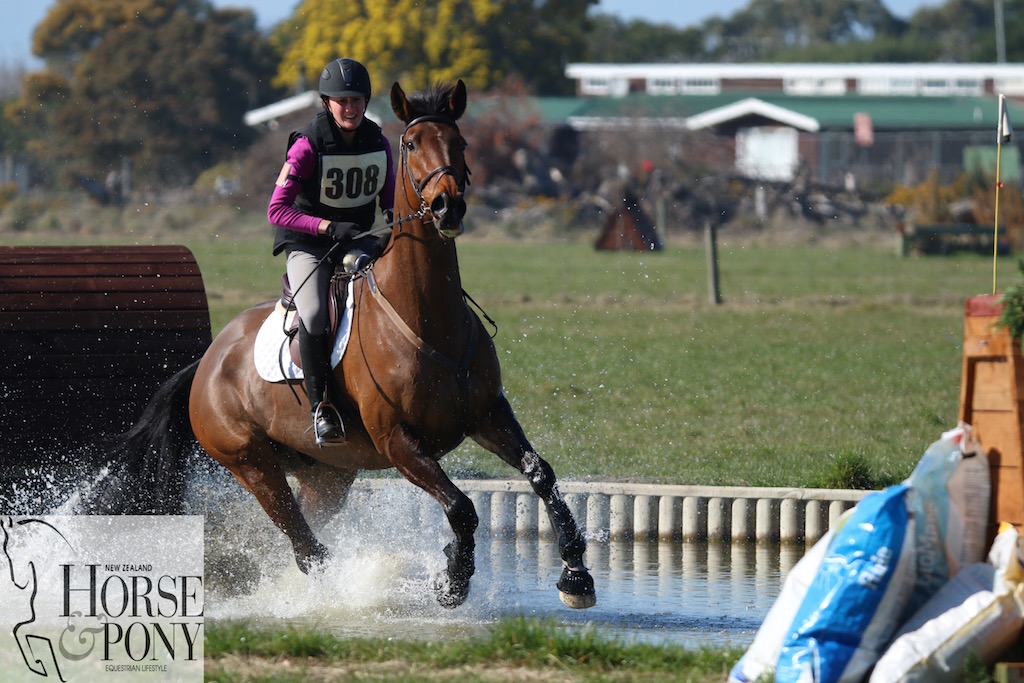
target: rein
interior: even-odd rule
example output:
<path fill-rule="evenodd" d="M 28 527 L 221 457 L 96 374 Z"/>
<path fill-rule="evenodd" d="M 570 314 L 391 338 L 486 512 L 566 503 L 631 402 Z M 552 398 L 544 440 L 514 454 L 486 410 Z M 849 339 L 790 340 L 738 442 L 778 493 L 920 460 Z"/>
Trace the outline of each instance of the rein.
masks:
<path fill-rule="evenodd" d="M 402 318 L 385 296 L 381 293 L 371 270 L 366 272 L 365 279 L 375 299 L 395 326 L 414 347 L 418 351 L 431 359 L 443 368 L 456 375 L 462 387 L 468 378 L 468 370 L 476 351 L 479 335 L 476 323 L 472 323 L 471 328 L 469 345 L 461 363 L 457 363 L 431 346 L 416 334 Z"/>
<path fill-rule="evenodd" d="M 341 242 L 335 242 L 322 258 L 318 260 L 314 268 L 298 286 L 292 290 L 292 294 L 285 306 L 286 311 L 282 319 L 282 331 L 284 335 L 281 352 L 278 353 L 278 363 L 282 376 L 286 375 L 284 364 L 284 348 L 290 344 L 296 332 L 290 332 L 288 328 L 288 312 L 296 309 L 294 302 L 295 297 L 298 293 L 309 281 L 318 269 L 330 261 L 332 255 L 339 249 Z M 394 227 L 415 219 L 421 217 L 418 213 L 386 223 L 381 226 L 358 233 L 353 239 L 353 241 L 369 236 L 377 237 L 391 231 Z M 291 381 L 286 383 L 297 403 L 301 405 L 301 401 Z M 355 276 L 350 274 L 350 278 Z"/>

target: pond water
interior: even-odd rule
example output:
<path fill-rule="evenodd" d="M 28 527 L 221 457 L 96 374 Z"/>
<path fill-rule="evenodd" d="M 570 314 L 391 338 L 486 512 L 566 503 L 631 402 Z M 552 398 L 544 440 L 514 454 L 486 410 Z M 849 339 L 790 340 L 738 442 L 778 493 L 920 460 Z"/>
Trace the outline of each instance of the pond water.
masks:
<path fill-rule="evenodd" d="M 223 499 L 213 505 L 217 512 L 206 514 L 207 618 L 314 625 L 344 637 L 356 636 L 428 640 L 478 636 L 502 618 L 520 615 L 550 619 L 567 627 L 588 627 L 625 642 L 648 642 L 687 646 L 747 646 L 780 590 L 785 575 L 802 556 L 803 548 L 774 545 L 609 541 L 605 532 L 589 539 L 586 561 L 594 576 L 598 600 L 596 607 L 578 612 L 561 604 L 555 585 L 562 567 L 555 542 L 546 538 L 493 537 L 477 533 L 476 570 L 467 602 L 452 611 L 438 606 L 431 591 L 432 576 L 443 567 L 443 547 L 452 536 L 437 506 L 411 485 L 405 490 L 359 500 L 360 493 L 319 535 L 332 551 L 332 558 L 321 575 L 308 578 L 298 571 L 285 539 L 246 498 Z"/>
<path fill-rule="evenodd" d="M 286 623 L 315 626 L 344 637 L 419 639 L 466 638 L 484 635 L 490 626 L 509 616 L 544 617 L 569 628 L 590 628 L 626 642 L 664 643 L 689 647 L 712 646 L 747 647 L 780 590 L 784 577 L 804 553 L 803 546 L 608 540 L 608 529 L 588 530 L 587 564 L 595 578 L 597 606 L 577 612 L 561 604 L 555 584 L 562 569 L 555 542 L 545 537 L 490 536 L 482 527 L 477 533 L 476 570 L 467 602 L 452 611 L 439 606 L 432 593 L 432 578 L 444 565 L 443 548 L 453 536 L 439 506 L 411 483 L 379 490 L 354 489 L 345 508 L 316 533 L 333 554 L 322 573 L 308 577 L 297 570 L 289 543 L 252 498 L 222 469 L 195 478 L 189 485 L 188 513 L 205 515 L 205 607 L 207 620 L 247 619 L 255 623 Z M 49 479 L 40 490 L 17 490 L 5 505 L 13 513 L 69 512 L 68 505 L 54 511 L 52 503 L 66 498 L 69 483 Z"/>

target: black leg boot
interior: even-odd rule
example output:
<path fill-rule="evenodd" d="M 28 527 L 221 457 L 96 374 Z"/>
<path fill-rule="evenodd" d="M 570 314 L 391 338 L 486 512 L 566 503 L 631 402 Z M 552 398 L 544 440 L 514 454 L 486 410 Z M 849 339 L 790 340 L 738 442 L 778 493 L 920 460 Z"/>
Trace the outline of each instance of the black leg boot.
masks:
<path fill-rule="evenodd" d="M 322 447 L 344 443 L 345 435 L 341 419 L 335 408 L 325 401 L 326 386 L 331 369 L 327 334 L 311 335 L 300 320 L 299 327 L 299 350 L 302 363 L 306 389 L 312 411 L 314 437 L 317 445 Z"/>

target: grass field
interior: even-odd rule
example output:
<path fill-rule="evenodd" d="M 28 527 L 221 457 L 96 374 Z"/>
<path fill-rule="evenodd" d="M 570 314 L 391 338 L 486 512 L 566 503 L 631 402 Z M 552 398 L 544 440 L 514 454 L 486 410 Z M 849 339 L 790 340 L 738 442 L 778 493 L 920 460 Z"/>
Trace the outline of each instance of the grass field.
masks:
<path fill-rule="evenodd" d="M 624 681 L 709 683 L 726 680 L 728 671 L 742 653 L 736 650 L 706 649 L 697 651 L 659 645 L 629 644 L 607 639 L 589 628 L 565 630 L 550 622 L 515 617 L 495 624 L 486 638 L 440 642 L 419 642 L 371 639 L 338 639 L 315 629 L 267 629 L 247 623 L 216 624 L 206 629 L 205 648 L 205 680 L 221 683 L 265 681 L 279 683 L 308 683 L 312 681 L 485 681 L 495 683 L 526 681 L 565 683 L 577 681 Z"/>
<path fill-rule="evenodd" d="M 957 422 L 964 299 L 992 289 L 992 259 L 971 254 L 903 259 L 894 255 L 887 237 L 874 246 L 760 246 L 722 241 L 719 249 L 722 305 L 708 304 L 705 256 L 701 247 L 674 245 L 660 253 L 597 253 L 586 244 L 476 241 L 469 235 L 458 246 L 464 287 L 498 323 L 496 340 L 507 393 L 529 436 L 563 479 L 607 478 L 667 483 L 774 486 L 879 487 L 906 477 L 929 443 Z M 272 258 L 266 228 L 235 231 L 223 226 L 207 233 L 59 237 L 59 243 L 184 243 L 194 252 L 204 275 L 215 333 L 242 308 L 277 295 L 283 258 Z M 512 476 L 511 470 L 471 443 L 445 459 L 454 475 Z M 1015 260 L 1002 257 L 998 266 L 1000 287 L 1018 278 Z M 32 236 L 5 242 L 42 244 L 55 238 Z"/>
<path fill-rule="evenodd" d="M 582 246 L 481 248 L 470 245 L 462 251 L 466 283 L 498 320 L 506 387 L 524 423 L 559 471 L 584 476 L 605 475 L 676 483 L 784 486 L 854 484 L 835 480 L 852 466 L 870 486 L 901 479 L 941 430 L 955 423 L 958 402 L 963 294 L 978 292 L 971 280 L 974 268 L 984 277 L 986 266 L 979 258 L 938 261 L 901 261 L 885 252 L 863 249 L 834 251 L 807 247 L 727 249 L 721 251 L 723 306 L 707 305 L 703 253 L 697 249 L 674 249 L 654 255 L 596 253 Z"/>

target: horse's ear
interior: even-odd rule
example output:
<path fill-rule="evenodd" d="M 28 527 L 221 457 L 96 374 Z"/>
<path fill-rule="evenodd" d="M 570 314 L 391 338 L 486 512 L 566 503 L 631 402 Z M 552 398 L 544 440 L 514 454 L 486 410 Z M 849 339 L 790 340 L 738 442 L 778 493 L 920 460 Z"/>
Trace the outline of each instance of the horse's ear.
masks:
<path fill-rule="evenodd" d="M 405 123 L 409 122 L 410 118 L 407 97 L 397 81 L 393 85 L 391 91 L 391 104 L 393 111 L 398 118 Z"/>
<path fill-rule="evenodd" d="M 453 119 L 459 119 L 466 109 L 467 101 L 467 96 L 466 87 L 462 79 L 459 79 L 451 94 L 450 101 L 450 105 Z"/>

